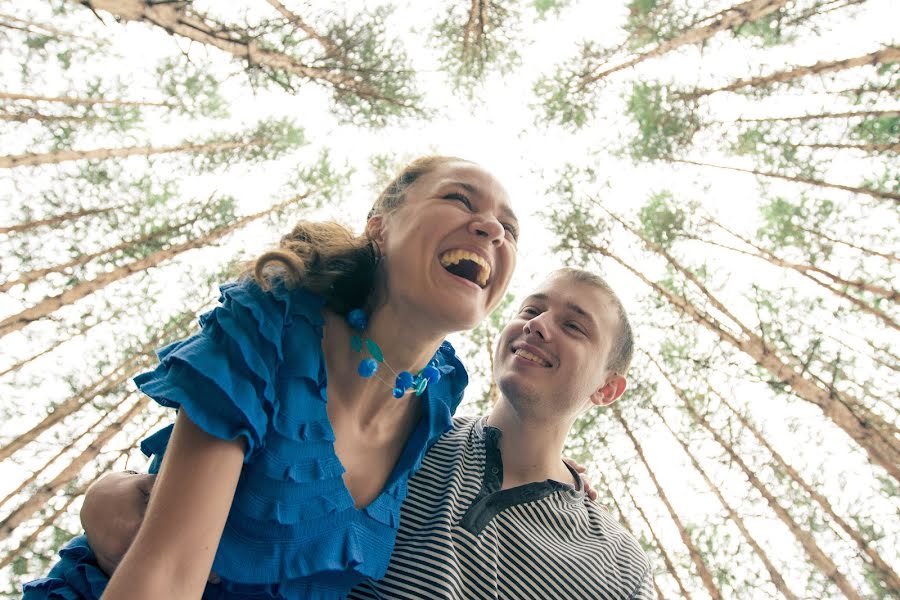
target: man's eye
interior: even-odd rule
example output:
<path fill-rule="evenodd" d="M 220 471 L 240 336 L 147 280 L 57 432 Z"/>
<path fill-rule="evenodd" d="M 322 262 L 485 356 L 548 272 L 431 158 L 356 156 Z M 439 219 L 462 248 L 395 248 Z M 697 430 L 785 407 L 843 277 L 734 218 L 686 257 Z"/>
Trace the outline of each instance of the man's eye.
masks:
<path fill-rule="evenodd" d="M 506 232 L 508 232 L 514 240 L 518 240 L 519 233 L 518 228 L 511 224 L 507 223 L 503 223 L 502 225 Z"/>
<path fill-rule="evenodd" d="M 458 201 L 464 204 L 468 209 L 472 210 L 472 205 L 470 200 L 465 196 L 461 194 L 457 193 L 453 193 L 447 194 L 444 198 Z"/>
<path fill-rule="evenodd" d="M 570 322 L 565 324 L 566 327 L 571 330 L 578 333 L 583 335 L 584 331 L 582 329 L 578 324 L 573 322 Z"/>

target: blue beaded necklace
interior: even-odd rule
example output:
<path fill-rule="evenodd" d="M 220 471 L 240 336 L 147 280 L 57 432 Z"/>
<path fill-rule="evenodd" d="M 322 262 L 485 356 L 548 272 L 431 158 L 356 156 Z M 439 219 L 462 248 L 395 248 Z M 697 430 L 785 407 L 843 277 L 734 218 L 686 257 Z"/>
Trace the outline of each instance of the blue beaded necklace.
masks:
<path fill-rule="evenodd" d="M 364 348 L 370 356 L 361 360 L 357 369 L 358 374 L 364 378 L 376 377 L 388 385 L 392 385 L 376 374 L 378 370 L 379 364 L 384 364 L 396 377 L 392 386 L 394 398 L 402 398 L 409 389 L 414 389 L 416 396 L 421 396 L 430 382 L 435 383 L 440 380 L 440 372 L 434 365 L 434 359 L 414 377 L 409 371 L 396 372 L 385 360 L 382 351 L 375 341 L 363 336 L 368 324 L 368 317 L 362 309 L 354 309 L 348 313 L 346 319 L 351 328 L 360 333 L 354 333 L 351 337 L 351 346 L 357 353 L 362 353 Z"/>

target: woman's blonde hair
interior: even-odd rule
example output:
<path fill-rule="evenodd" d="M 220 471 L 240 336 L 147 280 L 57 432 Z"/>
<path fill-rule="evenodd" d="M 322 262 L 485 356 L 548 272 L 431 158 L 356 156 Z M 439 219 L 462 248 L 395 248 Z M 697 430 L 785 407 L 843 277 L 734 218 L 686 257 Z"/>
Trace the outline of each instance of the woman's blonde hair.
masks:
<path fill-rule="evenodd" d="M 335 222 L 300 221 L 280 242 L 278 247 L 259 256 L 245 274 L 253 278 L 264 289 L 269 289 L 275 279 L 289 288 L 301 287 L 324 297 L 326 306 L 339 314 L 345 314 L 353 309 L 365 306 L 374 287 L 376 267 L 379 259 L 378 251 L 365 233 L 358 236 L 345 226 Z M 429 156 L 416 159 L 404 167 L 383 190 L 374 203 L 367 217 L 390 214 L 404 203 L 406 191 L 417 179 L 442 165 L 453 162 L 470 162 L 460 158 L 445 156 Z"/>

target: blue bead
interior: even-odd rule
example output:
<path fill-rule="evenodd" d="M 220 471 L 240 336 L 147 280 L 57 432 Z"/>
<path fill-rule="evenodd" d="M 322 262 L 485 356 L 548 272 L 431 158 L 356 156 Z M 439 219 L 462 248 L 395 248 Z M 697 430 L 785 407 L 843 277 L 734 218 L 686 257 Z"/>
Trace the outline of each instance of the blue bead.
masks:
<path fill-rule="evenodd" d="M 411 373 L 407 371 L 401 371 L 398 375 L 395 382 L 395 387 L 405 390 L 413 386 L 414 382 L 413 377 Z"/>
<path fill-rule="evenodd" d="M 367 326 L 367 317 L 365 313 L 362 309 L 354 309 L 349 312 L 346 318 L 349 325 L 354 329 L 361 331 L 365 330 Z"/>
<path fill-rule="evenodd" d="M 368 378 L 372 376 L 378 369 L 378 362 L 373 359 L 369 358 L 361 361 L 358 367 L 358 374 L 364 378 Z"/>
<path fill-rule="evenodd" d="M 405 389 L 404 389 L 397 387 L 393 389 L 393 397 L 398 399 L 403 397 L 405 393 Z"/>
<path fill-rule="evenodd" d="M 420 374 L 421 377 L 427 380 L 432 383 L 435 383 L 439 381 L 441 376 L 439 370 L 435 367 L 430 365 L 425 367 Z"/>

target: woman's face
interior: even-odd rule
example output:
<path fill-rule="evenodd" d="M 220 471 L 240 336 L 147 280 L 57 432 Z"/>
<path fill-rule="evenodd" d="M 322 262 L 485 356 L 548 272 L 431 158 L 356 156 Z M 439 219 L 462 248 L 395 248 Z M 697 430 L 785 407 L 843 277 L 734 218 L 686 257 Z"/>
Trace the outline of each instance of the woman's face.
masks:
<path fill-rule="evenodd" d="M 464 162 L 448 162 L 418 178 L 406 191 L 404 204 L 390 214 L 372 217 L 368 225 L 369 236 L 378 244 L 383 255 L 387 281 L 386 300 L 401 310 L 413 311 L 447 332 L 473 328 L 503 299 L 515 265 L 519 224 L 511 208 L 507 192 L 492 175 L 477 165 Z"/>

